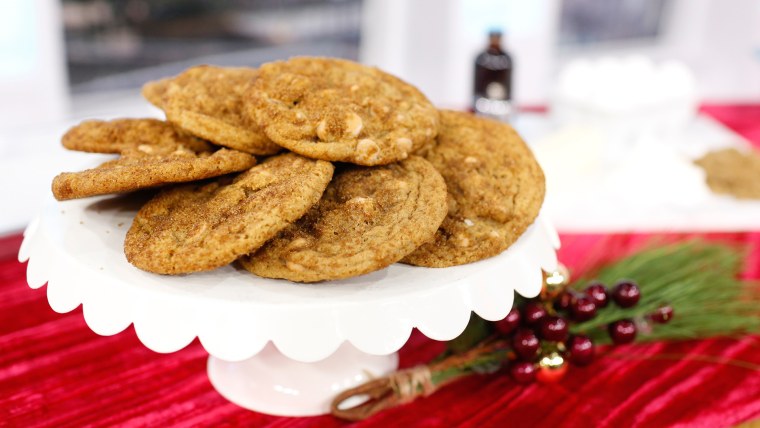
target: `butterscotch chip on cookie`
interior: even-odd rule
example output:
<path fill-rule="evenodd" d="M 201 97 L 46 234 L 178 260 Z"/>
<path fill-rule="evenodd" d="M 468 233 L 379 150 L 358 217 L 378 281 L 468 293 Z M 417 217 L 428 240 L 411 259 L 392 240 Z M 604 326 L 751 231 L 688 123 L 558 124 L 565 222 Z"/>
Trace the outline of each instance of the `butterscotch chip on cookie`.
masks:
<path fill-rule="evenodd" d="M 425 156 L 444 177 L 448 190 L 449 211 L 434 239 L 404 258 L 403 262 L 415 265 L 433 267 L 445 267 L 469 263 L 499 254 L 515 242 L 537 216 L 544 197 L 545 186 L 543 172 L 529 149 L 518 135 L 509 125 L 459 112 L 441 111 L 442 124 L 437 143 Z"/>
<path fill-rule="evenodd" d="M 363 165 L 384 165 L 404 159 L 434 138 L 438 130 L 438 112 L 419 90 L 397 78 L 379 70 L 346 60 L 308 57 L 297 57 L 289 60 L 265 64 L 259 70 L 259 76 L 253 84 L 249 93 L 249 113 L 274 142 L 293 151 L 312 158 L 353 163 Z"/>
<path fill-rule="evenodd" d="M 71 128 L 62 138 L 62 145 L 68 149 L 73 150 L 96 153 L 119 153 L 124 150 L 142 146 L 172 146 L 177 147 L 181 145 L 191 150 L 198 151 L 211 151 L 211 145 L 204 141 L 181 132 L 169 123 L 155 119 L 145 118 L 143 119 L 118 119 L 109 121 L 93 120 L 85 121 Z"/>
<path fill-rule="evenodd" d="M 243 95 L 252 82 L 257 78 L 257 70 L 249 68 L 228 68 L 204 65 L 191 68 L 174 77 L 148 83 L 143 88 L 143 94 L 147 99 L 166 113 L 167 120 L 190 133 L 219 145 L 257 155 L 274 154 L 282 149 L 268 139 L 260 128 L 244 114 Z"/>
<path fill-rule="evenodd" d="M 311 160 L 290 153 L 270 158 L 233 179 L 225 178 L 204 184 L 191 184 L 164 191 L 150 201 L 140 210 L 127 234 L 124 248 L 128 261 L 140 269 L 161 274 L 178 274 L 209 270 L 229 264 L 236 259 L 257 249 L 281 230 L 299 218 L 318 201 L 332 177 L 333 167 L 329 162 Z"/>
<path fill-rule="evenodd" d="M 337 172 L 318 204 L 303 217 L 253 254 L 240 259 L 242 266 L 256 275 L 302 282 L 312 282 L 345 278 L 372 272 L 390 265 L 433 237 L 446 214 L 446 191 L 443 179 L 428 162 L 418 156 L 412 156 L 402 162 L 381 167 L 370 168 L 351 166 Z"/>
<path fill-rule="evenodd" d="M 165 144 L 146 144 L 124 149 L 118 159 L 106 162 L 95 168 L 79 172 L 64 172 L 55 177 L 52 184 L 52 190 L 56 199 L 65 200 L 105 194 L 127 192 L 169 184 L 186 182 L 218 176 L 247 169 L 256 164 L 255 158 L 249 154 L 227 149 L 196 151 L 179 143 Z"/>

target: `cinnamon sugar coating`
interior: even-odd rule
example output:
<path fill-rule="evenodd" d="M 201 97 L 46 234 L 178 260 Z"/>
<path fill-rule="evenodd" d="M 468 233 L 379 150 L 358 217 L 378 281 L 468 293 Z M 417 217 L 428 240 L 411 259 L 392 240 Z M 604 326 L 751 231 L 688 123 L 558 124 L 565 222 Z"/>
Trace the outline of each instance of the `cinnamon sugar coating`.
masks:
<path fill-rule="evenodd" d="M 257 70 L 250 68 L 235 68 L 204 65 L 193 67 L 174 77 L 148 83 L 143 88 L 143 94 L 151 103 L 164 110 L 168 121 L 190 133 L 219 145 L 257 155 L 275 154 L 282 149 L 267 138 L 263 131 L 244 114 L 243 95 L 258 76 Z"/>
<path fill-rule="evenodd" d="M 212 145 L 196 138 L 179 132 L 168 123 L 152 119 L 121 119 L 108 122 L 87 121 L 71 129 L 63 139 L 65 145 L 70 148 L 109 153 L 118 152 L 119 158 L 106 162 L 95 168 L 78 172 L 64 172 L 55 177 L 52 184 L 53 195 L 59 200 L 65 200 L 105 194 L 127 192 L 174 183 L 179 183 L 209 178 L 247 169 L 256 164 L 256 159 L 249 154 L 227 149 L 216 150 Z"/>
<path fill-rule="evenodd" d="M 140 269 L 161 274 L 178 274 L 210 270 L 229 264 L 237 258 L 254 251 L 280 231 L 299 218 L 317 202 L 332 177 L 333 167 L 329 162 L 312 160 L 290 153 L 272 157 L 234 178 L 226 177 L 210 182 L 193 183 L 164 191 L 150 201 L 140 210 L 127 234 L 124 248 L 128 261 Z"/>
<path fill-rule="evenodd" d="M 118 119 L 109 121 L 93 120 L 84 121 L 68 130 L 62 138 L 62 145 L 68 149 L 72 150 L 96 153 L 119 153 L 123 150 L 141 145 L 182 146 L 195 151 L 209 151 L 213 147 L 206 142 L 182 132 L 167 122 L 149 118 L 143 119 Z"/>
<path fill-rule="evenodd" d="M 373 168 L 350 166 L 338 171 L 319 202 L 302 218 L 279 234 L 257 252 L 240 260 L 243 267 L 259 276 L 286 279 L 299 282 L 313 282 L 351 277 L 381 269 L 397 261 L 433 237 L 446 214 L 446 189 L 442 178 L 428 162 L 416 155 L 392 165 Z"/>
<path fill-rule="evenodd" d="M 248 92 L 247 112 L 272 140 L 283 147 L 311 158 L 367 165 L 384 165 L 404 159 L 433 140 L 438 130 L 438 112 L 421 92 L 407 83 L 385 72 L 350 61 L 330 58 L 297 57 L 263 65 L 259 70 L 259 75 Z"/>
<path fill-rule="evenodd" d="M 728 148 L 709 152 L 694 162 L 706 172 L 706 182 L 713 193 L 729 195 L 739 199 L 760 199 L 760 154 L 753 150 L 743 151 L 732 148 Z"/>
<path fill-rule="evenodd" d="M 497 255 L 513 244 L 536 218 L 543 201 L 545 190 L 544 175 L 532 153 L 513 128 L 506 124 L 460 112 L 441 111 L 442 124 L 437 144 L 424 155 L 443 176 L 448 189 L 448 214 L 433 240 L 405 257 L 402 262 L 415 265 L 431 267 L 445 267 L 469 263 Z"/>

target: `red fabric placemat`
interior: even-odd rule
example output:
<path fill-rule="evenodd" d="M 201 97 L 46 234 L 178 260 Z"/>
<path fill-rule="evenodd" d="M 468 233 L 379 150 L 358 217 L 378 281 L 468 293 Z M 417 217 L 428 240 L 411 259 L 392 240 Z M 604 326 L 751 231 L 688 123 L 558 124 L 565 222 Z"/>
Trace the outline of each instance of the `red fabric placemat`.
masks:
<path fill-rule="evenodd" d="M 750 141 L 756 148 L 760 147 L 760 104 L 748 104 L 744 105 L 705 105 L 701 107 L 700 112 L 714 118 L 738 134 Z"/>
<path fill-rule="evenodd" d="M 156 354 L 140 344 L 132 329 L 111 337 L 99 337 L 84 325 L 81 308 L 67 314 L 55 314 L 48 306 L 44 290 L 30 290 L 25 283 L 25 266 L 8 257 L 0 257 L 0 426 L 244 426 L 296 427 L 345 425 L 329 416 L 310 418 L 279 418 L 246 411 L 224 400 L 212 388 L 205 374 L 206 353 L 197 341 L 181 351 L 166 355 Z M 588 368 L 572 368 L 560 384 L 519 386 L 505 376 L 473 377 L 454 384 L 427 398 L 378 415 L 356 426 L 572 426 L 730 426 L 760 417 L 760 338 L 751 336 L 743 339 L 721 339 L 621 347 L 617 351 L 637 359 L 604 357 Z M 563 235 L 559 258 L 578 274 L 600 260 L 617 258 L 643 246 L 651 236 L 634 234 Z M 760 232 L 698 235 L 708 239 L 746 244 L 752 249 L 746 261 L 745 277 L 760 279 Z M 442 349 L 442 345 L 415 332 L 400 352 L 402 367 L 427 361 Z M 760 125 L 760 109 L 751 108 L 750 117 L 754 117 L 754 129 L 747 118 L 737 119 L 737 115 L 748 110 L 733 108 L 727 119 L 720 116 L 726 111 L 713 106 L 706 110 L 731 126 L 732 120 L 748 126 L 737 131 L 751 137 Z M 16 236 L 0 243 L 9 254 L 19 244 Z M 685 239 L 688 235 L 667 235 L 667 239 Z"/>
<path fill-rule="evenodd" d="M 55 314 L 48 306 L 43 290 L 31 290 L 25 285 L 25 266 L 9 259 L 0 263 L 0 419 L 10 426 L 72 426 L 124 424 L 130 426 L 338 426 L 343 424 L 329 417 L 286 419 L 248 412 L 224 400 L 212 388 L 205 374 L 206 354 L 197 341 L 184 350 L 168 355 L 156 354 L 140 344 L 132 329 L 111 337 L 100 337 L 90 331 L 84 322 L 80 308 L 68 314 Z M 508 422 L 520 426 L 558 426 L 597 425 L 690 426 L 721 427 L 760 417 L 760 342 L 756 336 L 741 340 L 723 339 L 619 348 L 619 352 L 634 353 L 643 359 L 631 360 L 604 357 L 588 368 L 573 368 L 559 384 L 520 387 L 506 376 L 474 377 L 452 385 L 423 400 L 380 414 L 358 426 L 502 426 Z M 564 235 L 560 259 L 577 272 L 599 260 L 618 257 L 649 241 L 647 235 Z M 442 349 L 442 345 L 415 333 L 400 353 L 403 367 L 426 361 Z M 747 259 L 747 276 L 760 279 L 760 233 L 705 235 L 709 239 L 748 244 L 754 249 Z M 754 370 L 731 364 L 688 360 L 706 355 L 754 364 Z M 682 239 L 681 234 L 668 239 Z"/>

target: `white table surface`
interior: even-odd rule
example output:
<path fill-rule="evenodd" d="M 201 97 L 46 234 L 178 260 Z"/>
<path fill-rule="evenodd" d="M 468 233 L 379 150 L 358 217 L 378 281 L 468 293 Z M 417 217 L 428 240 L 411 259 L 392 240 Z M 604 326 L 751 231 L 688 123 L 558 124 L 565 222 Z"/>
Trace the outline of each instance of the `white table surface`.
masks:
<path fill-rule="evenodd" d="M 517 126 L 531 144 L 544 169 L 547 179 L 546 215 L 560 232 L 630 232 L 729 231 L 760 230 L 760 201 L 739 200 L 731 197 L 713 194 L 706 185 L 704 171 L 691 163 L 708 151 L 726 147 L 749 149 L 750 143 L 709 117 L 697 116 L 681 131 L 655 136 L 651 135 L 623 138 L 610 137 L 610 132 L 597 127 L 576 125 L 556 126 L 546 117 L 527 116 Z"/>

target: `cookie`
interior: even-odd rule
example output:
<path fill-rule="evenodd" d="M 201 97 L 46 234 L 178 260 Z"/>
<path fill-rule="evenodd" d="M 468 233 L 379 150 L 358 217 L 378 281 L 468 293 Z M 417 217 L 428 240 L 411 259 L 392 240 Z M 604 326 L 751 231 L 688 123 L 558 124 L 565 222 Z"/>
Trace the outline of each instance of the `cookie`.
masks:
<path fill-rule="evenodd" d="M 65 200 L 105 194 L 127 192 L 174 183 L 186 182 L 208 178 L 248 169 L 256 163 L 256 159 L 249 154 L 227 149 L 222 149 L 215 151 L 196 151 L 179 144 L 145 144 L 124 149 L 118 159 L 106 162 L 95 168 L 79 172 L 62 173 L 55 177 L 52 184 L 52 190 L 56 199 Z"/>
<path fill-rule="evenodd" d="M 402 160 L 435 138 L 438 128 L 438 112 L 419 90 L 395 77 L 376 69 L 345 60 L 308 57 L 297 57 L 289 60 L 265 64 L 259 70 L 259 76 L 249 90 L 248 111 L 269 138 L 279 145 L 307 157 L 366 165 L 383 165 Z"/>
<path fill-rule="evenodd" d="M 319 202 L 303 217 L 255 253 L 239 260 L 242 266 L 256 275 L 273 278 L 282 278 L 299 282 L 312 282 L 345 278 L 368 273 L 385 267 L 397 261 L 433 237 L 446 214 L 446 189 L 443 179 L 428 162 L 418 156 L 412 156 L 400 163 L 371 168 L 348 166 L 338 171 Z"/>
<path fill-rule="evenodd" d="M 460 112 L 441 111 L 441 128 L 436 145 L 424 155 L 443 176 L 447 186 L 449 207 L 448 214 L 433 240 L 405 257 L 402 261 L 409 264 L 430 267 L 445 267 L 469 263 L 499 254 L 515 242 L 537 216 L 543 201 L 545 189 L 544 174 L 530 150 L 518 135 L 509 125 Z"/>
<path fill-rule="evenodd" d="M 149 82 L 143 85 L 141 92 L 142 96 L 152 104 L 162 110 L 165 110 L 166 100 L 166 94 L 171 78 L 167 78 Z"/>
<path fill-rule="evenodd" d="M 145 118 L 147 119 L 119 119 L 110 121 L 92 120 L 85 121 L 70 129 L 62 138 L 62 145 L 68 149 L 72 150 L 96 153 L 119 153 L 123 150 L 137 147 L 141 145 L 159 145 L 179 147 L 181 145 L 191 150 L 198 151 L 208 151 L 212 148 L 207 142 L 180 132 L 169 123 L 160 120 Z"/>
<path fill-rule="evenodd" d="M 124 248 L 128 261 L 140 269 L 161 274 L 177 274 L 209 270 L 229 264 L 237 258 L 257 249 L 281 230 L 300 217 L 318 201 L 332 177 L 333 167 L 329 162 L 311 160 L 289 153 L 270 158 L 233 179 L 228 178 L 218 179 L 210 183 L 185 185 L 162 192 L 144 206 L 138 213 L 127 234 Z"/>
<path fill-rule="evenodd" d="M 705 171 L 707 184 L 713 193 L 728 195 L 741 199 L 760 199 L 760 155 L 755 152 L 743 152 L 732 148 L 709 152 L 694 162 Z"/>
<path fill-rule="evenodd" d="M 257 70 L 249 68 L 227 68 L 204 65 L 191 68 L 177 76 L 146 84 L 143 89 L 143 95 L 151 102 L 165 112 L 168 121 L 194 135 L 219 145 L 257 155 L 273 154 L 281 150 L 279 146 L 271 142 L 259 127 L 243 113 L 243 94 L 257 76 Z"/>

